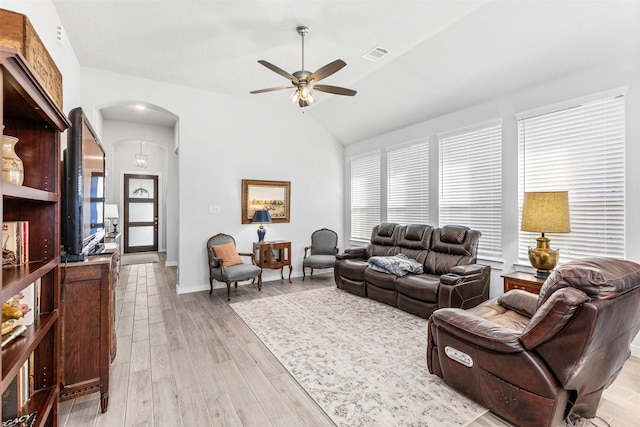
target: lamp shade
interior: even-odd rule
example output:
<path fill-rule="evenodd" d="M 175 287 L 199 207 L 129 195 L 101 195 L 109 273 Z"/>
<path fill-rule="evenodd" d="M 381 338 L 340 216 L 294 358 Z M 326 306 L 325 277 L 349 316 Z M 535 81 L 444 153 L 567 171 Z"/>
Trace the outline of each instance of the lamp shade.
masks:
<path fill-rule="evenodd" d="M 272 221 L 269 213 L 268 210 L 256 210 L 252 219 L 252 223 L 271 223 Z"/>
<path fill-rule="evenodd" d="M 566 233 L 571 231 L 570 225 L 568 191 L 559 191 L 557 192 L 525 192 L 523 204 L 521 230 L 523 231 L 547 233 Z"/>
<path fill-rule="evenodd" d="M 118 211 L 118 206 L 115 204 L 106 204 L 105 207 L 105 218 L 119 218 Z"/>

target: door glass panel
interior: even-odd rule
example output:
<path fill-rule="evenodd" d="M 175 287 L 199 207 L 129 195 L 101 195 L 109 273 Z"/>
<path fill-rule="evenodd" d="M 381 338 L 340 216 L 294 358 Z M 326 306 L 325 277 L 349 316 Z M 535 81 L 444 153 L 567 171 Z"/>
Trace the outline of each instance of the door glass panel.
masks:
<path fill-rule="evenodd" d="M 146 199 L 153 198 L 154 192 L 154 179 L 130 179 L 129 184 L 129 198 L 136 199 Z"/>
<path fill-rule="evenodd" d="M 154 205 L 151 203 L 129 203 L 129 222 L 150 222 L 154 221 Z"/>
<path fill-rule="evenodd" d="M 129 246 L 148 246 L 154 244 L 154 226 L 141 226 L 139 227 L 129 227 L 128 231 L 129 233 Z"/>

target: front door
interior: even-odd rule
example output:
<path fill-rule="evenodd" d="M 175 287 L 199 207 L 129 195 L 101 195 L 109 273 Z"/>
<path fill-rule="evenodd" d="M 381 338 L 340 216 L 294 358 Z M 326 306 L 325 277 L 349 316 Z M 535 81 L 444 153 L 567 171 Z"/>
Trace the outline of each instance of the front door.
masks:
<path fill-rule="evenodd" d="M 124 174 L 124 192 L 125 196 L 124 205 L 124 253 L 158 251 L 158 175 L 144 175 Z"/>

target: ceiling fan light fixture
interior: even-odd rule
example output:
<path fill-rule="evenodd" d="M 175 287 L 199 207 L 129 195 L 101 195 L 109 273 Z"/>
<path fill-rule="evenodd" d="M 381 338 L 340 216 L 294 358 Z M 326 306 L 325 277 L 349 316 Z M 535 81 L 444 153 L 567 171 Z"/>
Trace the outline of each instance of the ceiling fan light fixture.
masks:
<path fill-rule="evenodd" d="M 289 99 L 291 103 L 297 103 L 300 98 L 300 94 L 298 89 L 296 89 L 291 95 Z"/>
<path fill-rule="evenodd" d="M 316 100 L 315 99 L 309 87 L 307 86 L 301 86 L 299 89 L 300 95 L 300 99 L 304 100 L 310 104 L 314 102 Z"/>

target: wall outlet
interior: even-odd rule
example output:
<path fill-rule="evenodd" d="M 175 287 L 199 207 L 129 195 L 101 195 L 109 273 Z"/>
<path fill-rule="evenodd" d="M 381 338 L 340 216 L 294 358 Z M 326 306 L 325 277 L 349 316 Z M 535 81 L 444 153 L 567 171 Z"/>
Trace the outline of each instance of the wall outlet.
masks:
<path fill-rule="evenodd" d="M 208 213 L 211 214 L 220 214 L 220 206 L 216 205 L 209 205 L 208 209 Z"/>

